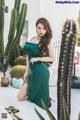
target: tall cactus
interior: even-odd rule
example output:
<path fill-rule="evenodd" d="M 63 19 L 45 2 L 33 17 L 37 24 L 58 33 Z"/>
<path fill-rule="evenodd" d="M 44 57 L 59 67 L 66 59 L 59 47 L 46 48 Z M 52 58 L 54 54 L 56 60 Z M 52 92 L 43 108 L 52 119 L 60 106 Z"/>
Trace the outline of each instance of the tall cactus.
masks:
<path fill-rule="evenodd" d="M 14 53 L 10 55 L 10 60 L 9 58 L 10 65 L 14 66 L 12 65 L 14 65 L 14 61 L 17 57 L 21 55 L 21 48 L 19 47 L 19 43 L 17 43 L 13 52 Z M 17 24 L 19 19 L 18 18 L 19 18 L 20 8 L 21 0 L 15 0 L 14 9 L 16 9 L 17 13 L 17 19 L 16 18 L 17 22 Z M 16 29 L 18 30 L 18 23 L 16 26 L 17 28 Z M 15 53 L 16 53 L 16 54 L 15 55 Z"/>
<path fill-rule="evenodd" d="M 20 6 L 21 2 L 21 0 L 15 0 L 15 1 L 14 7 L 17 11 L 19 15 Z"/>
<path fill-rule="evenodd" d="M 5 55 L 8 56 L 9 60 L 13 59 L 13 56 L 16 58 L 17 57 L 13 55 L 16 55 L 17 55 L 18 58 L 18 56 L 19 47 L 18 43 L 20 39 L 20 37 L 22 33 L 22 31 L 24 27 L 26 17 L 27 11 L 27 5 L 24 3 L 23 3 L 21 8 L 21 12 L 19 14 L 19 11 L 18 11 L 20 7 L 20 1 L 22 0 L 16 0 L 15 3 L 13 11 L 12 9 L 11 19 L 10 28 L 8 37 L 8 41 L 5 51 Z M 18 4 L 19 2 L 19 6 Z M 16 54 L 15 53 L 16 51 Z"/>
<path fill-rule="evenodd" d="M 71 80 L 72 72 L 73 60 L 74 50 L 76 38 L 76 25 L 73 20 L 67 20 L 64 25 L 63 27 L 62 34 L 62 39 L 60 53 L 59 61 L 58 74 L 57 89 L 57 96 L 58 100 L 56 101 L 58 101 L 57 108 L 58 120 L 64 120 L 64 98 L 67 105 L 69 113 L 70 115 L 70 105 L 71 89 L 70 91 L 71 87 Z M 67 116 L 66 117 L 67 119 Z"/>
<path fill-rule="evenodd" d="M 5 0 L 0 0 L 0 56 L 3 56 L 4 52 L 4 32 L 3 34 L 4 30 L 4 12 Z"/>
<path fill-rule="evenodd" d="M 21 1 L 21 0 L 15 0 L 14 9 L 16 9 L 17 13 L 17 24 L 19 20 L 20 7 Z M 17 31 L 18 29 L 18 23 L 17 25 Z"/>
<path fill-rule="evenodd" d="M 78 21 L 78 25 L 77 38 L 77 45 L 80 46 L 80 11 L 79 9 L 79 14 Z"/>
<path fill-rule="evenodd" d="M 17 13 L 16 9 L 12 9 L 11 15 L 10 26 L 8 38 L 8 42 L 5 50 L 5 55 L 7 55 L 9 50 L 9 47 L 12 41 L 14 41 L 15 31 L 16 33 L 16 29 L 17 19 L 16 21 L 17 17 Z"/>
<path fill-rule="evenodd" d="M 18 25 L 19 29 L 18 29 L 14 38 L 11 42 L 11 44 L 7 44 L 7 45 L 9 49 L 8 52 L 6 49 L 5 54 L 9 56 L 8 57 L 10 57 L 10 55 L 11 55 L 13 50 L 15 49 L 15 45 L 19 42 L 21 34 L 22 34 L 22 31 L 24 27 L 25 21 L 27 10 L 27 6 L 24 2 L 22 5 L 21 12 L 20 12 Z M 8 54 L 6 54 L 6 53 L 7 53 Z"/>
<path fill-rule="evenodd" d="M 7 12 L 6 8 L 8 7 L 6 6 L 5 5 L 5 0 L 0 0 L 0 56 L 7 56 L 9 60 L 10 61 L 8 62 L 13 64 L 14 59 L 20 55 L 21 48 L 20 50 L 19 43 L 20 37 L 22 33 L 24 26 L 27 13 L 27 4 L 25 3 L 23 3 L 21 7 L 21 12 L 20 10 L 20 6 L 21 0 L 15 0 L 14 8 L 12 10 L 11 14 L 10 27 L 8 36 L 8 40 L 5 50 L 4 49 L 4 38 L 3 40 L 4 36 L 3 38 L 4 34 L 3 36 L 4 28 L 4 11 Z M 0 70 L 2 70 L 2 62 L 0 62 Z"/>

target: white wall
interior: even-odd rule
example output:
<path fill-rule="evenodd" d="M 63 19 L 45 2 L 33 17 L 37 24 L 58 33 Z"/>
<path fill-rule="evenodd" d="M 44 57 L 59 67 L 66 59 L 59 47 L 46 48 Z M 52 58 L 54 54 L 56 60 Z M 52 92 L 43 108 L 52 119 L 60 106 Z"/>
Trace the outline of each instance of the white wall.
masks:
<path fill-rule="evenodd" d="M 40 17 L 40 0 L 21 0 L 24 2 L 28 4 L 28 14 L 27 18 L 29 21 L 29 32 L 28 37 L 29 39 L 33 36 L 35 35 L 35 24 L 36 20 Z"/>
<path fill-rule="evenodd" d="M 61 32 L 64 21 L 69 18 L 71 19 L 75 19 L 75 21 L 78 16 L 78 12 L 80 7 L 79 7 L 80 5 L 78 4 L 63 4 L 65 5 L 59 4 L 55 4 L 55 0 L 22 0 L 22 2 L 26 2 L 28 5 L 28 9 L 27 18 L 25 18 L 29 20 L 29 33 L 28 35 L 29 39 L 33 36 L 35 35 L 35 23 L 38 18 L 43 17 L 47 18 L 49 21 L 52 27 L 53 33 L 53 40 L 56 41 L 61 39 Z M 6 6 L 7 4 L 9 8 L 9 12 L 7 13 L 5 13 L 5 32 L 4 30 L 5 34 L 5 43 L 6 45 L 8 32 L 9 27 L 9 23 L 10 19 L 11 9 L 12 9 L 14 4 L 14 0 L 6 0 L 5 3 L 6 1 Z"/>
<path fill-rule="evenodd" d="M 30 39 L 35 33 L 35 21 L 39 18 L 40 14 L 40 1 L 38 0 L 22 0 L 22 4 L 23 2 L 27 3 L 28 7 L 27 16 L 26 18 L 29 22 L 29 32 L 28 30 L 29 34 L 28 35 Z M 4 36 L 5 44 L 6 46 L 8 33 L 9 29 L 10 19 L 11 14 L 11 10 L 14 6 L 14 1 L 16 0 L 5 0 L 5 5 L 7 5 L 9 9 L 9 12 L 7 13 L 5 13 L 5 19 L 4 32 Z"/>
<path fill-rule="evenodd" d="M 61 32 L 63 24 L 66 19 L 72 19 L 76 20 L 78 16 L 78 12 L 80 8 L 80 4 L 72 4 L 74 5 L 70 4 L 63 4 L 65 5 L 61 4 L 55 4 L 55 0 L 40 0 L 41 2 L 40 3 L 41 7 L 40 5 L 41 16 L 46 17 L 50 22 L 52 26 L 53 30 L 54 41 L 55 40 L 60 40 L 61 39 L 60 35 L 61 37 Z"/>

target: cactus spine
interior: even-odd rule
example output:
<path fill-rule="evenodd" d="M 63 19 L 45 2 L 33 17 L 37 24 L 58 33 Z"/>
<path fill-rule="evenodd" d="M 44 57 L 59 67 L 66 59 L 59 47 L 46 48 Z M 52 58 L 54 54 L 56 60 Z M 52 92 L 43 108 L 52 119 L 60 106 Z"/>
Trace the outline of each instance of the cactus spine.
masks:
<path fill-rule="evenodd" d="M 71 87 L 71 79 L 72 75 L 71 77 L 72 72 L 73 60 L 74 50 L 76 38 L 76 26 L 73 20 L 67 20 L 64 25 L 63 27 L 62 34 L 62 39 L 60 53 L 59 61 L 58 74 L 57 90 L 57 96 L 58 100 L 56 101 L 58 101 L 57 108 L 58 120 L 64 120 L 64 98 L 68 109 L 70 115 L 70 105 L 71 89 L 70 91 Z M 67 115 L 66 118 L 67 120 Z"/>

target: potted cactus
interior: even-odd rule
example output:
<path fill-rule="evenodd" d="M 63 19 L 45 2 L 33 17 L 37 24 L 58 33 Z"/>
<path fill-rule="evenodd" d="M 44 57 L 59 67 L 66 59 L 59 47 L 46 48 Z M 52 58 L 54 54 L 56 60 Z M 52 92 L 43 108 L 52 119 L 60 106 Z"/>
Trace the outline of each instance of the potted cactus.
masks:
<path fill-rule="evenodd" d="M 8 60 L 6 56 L 3 57 L 2 55 L 2 57 L 3 69 L 2 68 L 3 76 L 1 76 L 1 86 L 6 87 L 9 85 L 9 78 L 10 77 L 6 76 L 6 73 L 5 75 L 8 65 Z"/>
<path fill-rule="evenodd" d="M 8 41 L 5 49 L 4 46 L 4 10 L 7 11 L 5 8 L 6 8 L 5 5 L 5 0 L 0 0 L 0 58 L 3 57 L 2 59 L 4 60 L 4 58 L 8 59 L 9 62 L 6 64 L 8 64 L 7 67 L 8 69 L 8 65 L 10 64 L 11 57 L 12 58 L 11 56 L 13 55 L 13 52 L 15 49 L 16 44 L 18 49 L 18 45 L 20 38 L 20 37 L 22 33 L 24 27 L 27 11 L 27 4 L 25 3 L 23 3 L 21 7 L 21 11 L 19 12 L 21 0 L 15 0 L 14 8 L 12 9 L 11 14 L 10 27 L 8 37 Z M 6 70 L 8 70 L 4 68 L 6 66 L 4 64 L 3 63 L 2 61 L 3 67 L 2 66 L 3 70 L 1 71 L 4 71 L 4 78 L 6 77 L 5 74 L 5 73 L 4 69 Z M 1 79 L 1 84 L 3 80 L 6 80 L 2 78 Z"/>

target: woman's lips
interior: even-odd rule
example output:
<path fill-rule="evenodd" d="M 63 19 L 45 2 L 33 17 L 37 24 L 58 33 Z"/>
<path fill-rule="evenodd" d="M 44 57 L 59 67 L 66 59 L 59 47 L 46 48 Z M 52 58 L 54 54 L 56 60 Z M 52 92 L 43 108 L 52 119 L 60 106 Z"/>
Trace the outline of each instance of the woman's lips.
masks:
<path fill-rule="evenodd" d="M 40 33 L 40 35 L 43 35 L 43 33 Z"/>

